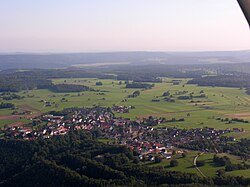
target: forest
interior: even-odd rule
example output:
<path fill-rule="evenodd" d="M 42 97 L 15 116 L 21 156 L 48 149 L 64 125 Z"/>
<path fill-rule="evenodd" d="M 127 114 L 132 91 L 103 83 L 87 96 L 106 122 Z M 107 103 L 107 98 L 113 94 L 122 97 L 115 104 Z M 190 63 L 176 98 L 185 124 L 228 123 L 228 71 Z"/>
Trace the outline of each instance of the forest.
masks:
<path fill-rule="evenodd" d="M 19 99 L 17 95 L 12 93 L 11 94 L 11 95 L 6 92 L 18 92 L 23 90 L 44 89 L 48 89 L 54 92 L 77 92 L 86 91 L 90 91 L 94 90 L 86 86 L 80 85 L 60 84 L 56 85 L 52 83 L 52 82 L 49 75 L 43 74 L 43 70 L 40 71 L 42 72 L 36 72 L 39 70 L 33 70 L 35 71 L 19 72 L 12 72 L 5 74 L 0 74 L 0 92 L 4 92 L 6 93 L 1 93 L 1 97 L 6 100 L 10 100 L 14 98 Z M 62 74 L 61 77 L 64 77 L 64 74 Z M 49 74 L 50 70 L 48 73 Z"/>
<path fill-rule="evenodd" d="M 0 154 L 1 158 L 0 163 L 0 186 L 32 186 L 36 183 L 36 186 L 89 186 L 93 187 L 112 186 L 171 186 L 169 185 L 183 186 L 187 185 L 196 186 L 233 185 L 246 186 L 250 184 L 250 180 L 242 177 L 234 177 L 221 175 L 211 178 L 203 178 L 196 175 L 178 172 L 167 171 L 162 167 L 148 167 L 139 162 L 137 158 L 137 153 L 132 151 L 124 146 L 112 145 L 101 143 L 92 138 L 91 134 L 80 131 L 72 131 L 66 135 L 54 137 L 50 139 L 40 139 L 32 141 L 24 141 L 0 140 Z"/>
<path fill-rule="evenodd" d="M 191 84 L 197 84 L 207 86 L 215 86 L 238 87 L 250 87 L 249 79 L 250 65 L 241 63 L 243 64 L 236 65 L 238 64 L 207 64 L 187 65 L 153 64 L 141 65 L 137 64 L 119 65 L 109 65 L 98 67 L 90 67 L 82 68 L 70 67 L 62 69 L 29 69 L 25 70 L 11 69 L 6 69 L 0 72 L 0 91 L 16 91 L 28 89 L 47 87 L 50 83 L 49 79 L 62 78 L 92 78 L 105 79 L 128 80 L 136 82 L 145 82 L 158 83 L 162 81 L 160 77 L 190 78 L 195 79 L 188 82 Z"/>
<path fill-rule="evenodd" d="M 131 88 L 146 89 L 150 89 L 155 86 L 154 85 L 154 84 L 139 83 L 133 82 L 135 83 L 132 83 L 126 84 L 126 88 Z"/>
<path fill-rule="evenodd" d="M 77 92 L 90 91 L 94 91 L 94 89 L 89 88 L 91 87 L 81 85 L 69 84 L 55 84 L 57 85 L 53 85 L 48 89 L 54 92 L 64 93 L 67 92 Z"/>
<path fill-rule="evenodd" d="M 200 86 L 213 86 L 228 87 L 245 88 L 249 88 L 250 86 L 250 75 L 242 74 L 238 74 L 240 75 L 228 75 L 210 76 L 202 77 L 198 78 L 194 78 L 194 79 L 189 81 L 188 84 L 197 84 Z"/>
<path fill-rule="evenodd" d="M 127 81 L 130 80 L 134 82 L 147 82 L 158 83 L 162 81 L 160 77 L 174 77 L 191 78 L 200 77 L 206 72 L 202 71 L 187 70 L 184 72 L 179 68 L 182 66 L 160 66 L 158 65 L 152 66 L 141 66 L 115 67 L 117 66 L 112 67 L 110 66 L 102 68 L 88 68 L 84 69 L 78 68 L 56 69 L 43 69 L 17 70 L 4 70 L 0 72 L 0 92 L 17 92 L 22 90 L 43 89 L 48 89 L 53 88 L 52 84 L 51 79 L 62 78 L 88 78 L 111 79 L 123 80 Z"/>

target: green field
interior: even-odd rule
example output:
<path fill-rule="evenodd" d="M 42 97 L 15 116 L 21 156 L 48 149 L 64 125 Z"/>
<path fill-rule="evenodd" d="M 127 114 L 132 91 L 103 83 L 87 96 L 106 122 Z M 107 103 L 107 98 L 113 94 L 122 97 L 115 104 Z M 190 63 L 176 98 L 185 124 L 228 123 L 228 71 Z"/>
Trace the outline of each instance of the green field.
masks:
<path fill-rule="evenodd" d="M 189 173 L 194 173 L 200 175 L 198 171 L 197 171 L 193 165 L 193 163 L 194 157 L 199 153 L 195 151 L 190 151 L 189 153 L 188 151 L 187 157 L 183 158 L 179 155 L 174 156 L 173 158 L 178 160 L 178 166 L 174 167 L 170 167 L 170 163 L 171 159 L 165 159 L 160 163 L 154 164 L 156 163 L 147 163 L 147 165 L 153 167 L 158 166 L 162 166 L 168 170 L 175 171 L 179 171 Z"/>
<path fill-rule="evenodd" d="M 167 160 L 165 159 L 160 163 L 157 164 L 153 163 L 148 163 L 146 164 L 152 167 L 158 166 L 162 166 L 168 170 L 175 171 L 179 171 L 189 173 L 193 173 L 197 174 L 201 176 L 197 169 L 193 166 L 193 162 L 195 157 L 198 153 L 197 151 L 188 151 L 188 155 L 184 158 L 183 159 L 181 155 L 176 155 L 172 158 L 177 159 L 178 163 L 178 166 L 174 167 L 170 167 L 170 163 L 171 159 Z M 216 175 L 218 170 L 221 169 L 225 169 L 225 165 L 224 167 L 222 167 L 214 165 L 213 160 L 214 153 L 205 153 L 198 158 L 199 161 L 205 161 L 205 165 L 199 168 L 207 177 L 211 177 Z M 250 175 L 249 170 L 236 170 L 238 171 L 226 172 L 226 175 L 250 177 Z M 227 154 L 219 154 L 217 155 L 221 157 L 224 156 L 228 156 L 233 164 L 238 164 L 243 162 L 240 158 L 240 157 Z M 247 164 L 250 164 L 248 161 Z"/>
<path fill-rule="evenodd" d="M 163 83 L 156 83 L 154 88 L 149 90 L 140 90 L 141 94 L 139 97 L 133 98 L 127 98 L 127 96 L 137 89 L 126 89 L 123 80 L 123 84 L 119 85 L 119 81 L 113 80 L 85 79 L 56 79 L 52 81 L 56 84 L 62 83 L 71 84 L 81 84 L 103 91 L 104 95 L 101 95 L 97 92 L 90 91 L 78 93 L 54 93 L 48 90 L 39 90 L 23 91 L 17 94 L 25 97 L 25 99 L 19 100 L 15 100 L 9 101 L 16 105 L 19 111 L 24 111 L 29 110 L 35 113 L 45 112 L 53 110 L 61 110 L 68 107 L 92 107 L 97 105 L 100 106 L 125 105 L 127 106 L 132 105 L 136 108 L 132 110 L 127 114 L 117 114 L 117 116 L 127 117 L 132 119 L 153 116 L 171 118 L 185 118 L 185 122 L 171 123 L 163 124 L 163 126 L 173 126 L 181 128 L 213 127 L 222 129 L 229 128 L 242 128 L 246 131 L 241 133 L 232 133 L 236 138 L 241 137 L 245 137 L 250 138 L 250 124 L 246 123 L 240 123 L 228 124 L 215 119 L 219 117 L 226 118 L 236 117 L 246 119 L 250 119 L 250 96 L 245 94 L 245 90 L 241 90 L 236 88 L 206 87 L 201 87 L 194 85 L 186 85 L 187 79 L 182 79 L 181 85 L 174 85 L 171 83 L 171 79 L 165 78 Z M 176 98 L 180 95 L 175 95 L 176 92 L 183 91 L 188 91 L 187 95 L 193 92 L 195 96 L 199 94 L 202 89 L 209 98 L 200 98 L 193 99 L 194 103 L 190 103 L 190 100 L 179 100 Z M 163 101 L 162 93 L 169 90 L 176 102 L 172 103 Z M 12 111 L 8 110 L 0 110 L 0 116 L 10 115 Z M 53 103 L 51 107 L 46 107 L 42 101 L 43 100 Z M 13 123 L 13 119 L 12 121 L 1 122 L 0 125 L 9 124 Z M 96 86 L 95 83 L 100 80 L 103 84 L 102 86 Z M 159 102 L 152 102 L 152 100 L 157 98 L 162 100 Z M 62 97 L 69 101 L 67 102 L 61 102 Z M 123 99 L 127 99 L 127 102 L 122 102 Z M 198 99 L 200 103 L 195 103 Z M 190 117 L 186 115 L 190 113 Z"/>

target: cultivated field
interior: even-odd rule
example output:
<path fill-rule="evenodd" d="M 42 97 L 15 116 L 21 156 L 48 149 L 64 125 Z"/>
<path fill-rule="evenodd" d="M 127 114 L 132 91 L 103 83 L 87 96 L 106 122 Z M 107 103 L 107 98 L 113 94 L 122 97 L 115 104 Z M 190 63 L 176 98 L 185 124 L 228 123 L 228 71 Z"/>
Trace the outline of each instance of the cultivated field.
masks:
<path fill-rule="evenodd" d="M 180 128 L 212 127 L 221 129 L 234 128 L 244 129 L 246 132 L 236 133 L 231 133 L 237 138 L 241 138 L 245 137 L 250 138 L 250 123 L 246 123 L 234 122 L 228 125 L 226 121 L 216 120 L 218 118 L 236 118 L 250 120 L 250 96 L 246 95 L 244 90 L 233 88 L 209 87 L 199 87 L 195 85 L 186 85 L 187 79 L 181 79 L 180 85 L 172 85 L 172 79 L 165 78 L 163 83 L 156 83 L 154 88 L 149 90 L 135 89 L 126 89 L 124 81 L 119 85 L 119 81 L 113 80 L 85 79 L 59 79 L 53 80 L 54 83 L 77 84 L 89 86 L 103 92 L 96 92 L 90 91 L 78 93 L 56 93 L 46 90 L 39 90 L 23 91 L 17 94 L 25 97 L 24 99 L 7 101 L 13 103 L 18 107 L 17 112 L 32 112 L 24 115 L 10 115 L 14 111 L 7 109 L 0 110 L 0 125 L 12 124 L 21 120 L 25 122 L 29 119 L 44 112 L 55 110 L 58 111 L 68 107 L 92 107 L 97 105 L 102 106 L 123 105 L 128 106 L 132 105 L 136 108 L 129 111 L 130 113 L 116 115 L 133 119 L 151 116 L 164 117 L 168 119 L 177 118 L 184 118 L 185 122 L 180 122 L 163 124 L 162 126 L 174 126 Z M 199 95 L 201 91 L 209 97 L 205 98 L 194 98 L 192 102 L 189 100 L 178 100 L 177 97 L 181 95 L 189 95 L 191 92 L 194 95 Z M 176 102 L 168 102 L 163 100 L 162 94 L 168 90 Z M 140 90 L 140 96 L 133 98 L 126 97 L 136 90 Z M 95 83 L 99 81 L 103 82 L 103 86 L 96 86 Z M 51 106 L 45 106 L 45 102 L 51 103 Z M 185 91 L 188 93 L 182 94 L 177 93 Z M 152 102 L 152 100 L 161 100 L 158 102 Z"/>

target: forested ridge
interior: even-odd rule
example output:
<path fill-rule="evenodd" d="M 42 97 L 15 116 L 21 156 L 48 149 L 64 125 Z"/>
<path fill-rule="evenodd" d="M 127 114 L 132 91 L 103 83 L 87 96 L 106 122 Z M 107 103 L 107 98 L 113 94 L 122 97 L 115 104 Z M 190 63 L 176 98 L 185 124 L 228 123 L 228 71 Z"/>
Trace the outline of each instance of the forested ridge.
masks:
<path fill-rule="evenodd" d="M 167 171 L 162 167 L 148 167 L 138 162 L 137 154 L 129 149 L 123 146 L 103 144 L 91 138 L 91 134 L 87 134 L 81 131 L 72 131 L 66 135 L 54 137 L 50 139 L 40 139 L 32 141 L 0 140 L 0 186 L 35 186 L 63 186 L 87 186 L 91 187 L 114 186 L 168 186 L 172 185 L 181 186 L 204 186 L 227 185 L 237 185 L 246 186 L 250 183 L 250 179 L 246 179 L 242 177 L 217 176 L 213 178 L 203 178 L 196 175 L 178 172 Z"/>
<path fill-rule="evenodd" d="M 137 83 L 144 82 L 150 82 L 154 83 L 163 81 L 158 77 L 167 77 L 165 76 L 173 77 L 192 78 L 196 77 L 200 77 L 205 71 L 191 71 L 193 70 L 182 72 L 179 67 L 171 66 L 164 66 L 154 65 L 156 66 L 151 66 L 143 67 L 145 66 L 125 67 L 120 67 L 117 70 L 116 67 L 109 67 L 101 69 L 99 68 L 93 69 L 89 68 L 85 69 L 78 68 L 58 69 L 39 69 L 21 70 L 23 71 L 15 70 L 5 70 L 0 72 L 0 92 L 16 92 L 24 90 L 41 89 L 51 89 L 52 91 L 57 90 L 52 83 L 51 79 L 62 78 L 90 78 L 109 79 L 126 80 L 126 81 L 130 80 Z M 74 89 L 78 90 L 79 86 Z"/>
<path fill-rule="evenodd" d="M 79 92 L 92 90 L 94 90 L 86 86 L 73 84 L 72 85 L 66 84 L 53 84 L 51 80 L 50 81 L 50 76 L 42 73 L 42 69 L 41 72 L 33 71 L 8 73 L 6 74 L 0 74 L 0 92 L 18 92 L 23 90 L 44 89 L 48 89 L 54 92 Z M 63 77 L 64 73 L 60 76 Z M 48 73 L 50 72 L 49 70 Z"/>
<path fill-rule="evenodd" d="M 231 65 L 223 64 L 185 65 L 150 64 L 146 65 L 125 65 L 127 66 L 120 65 L 116 65 L 100 67 L 74 68 L 73 67 L 64 69 L 41 69 L 17 70 L 13 69 L 0 71 L 0 91 L 16 91 L 39 88 L 48 88 L 51 84 L 50 79 L 61 78 L 90 78 L 123 80 L 137 82 L 149 82 L 153 83 L 162 82 L 161 77 L 190 78 L 194 79 L 188 82 L 191 84 L 197 84 L 201 86 L 213 86 L 236 87 L 250 88 L 250 66 L 247 64 L 241 64 L 241 66 L 245 68 L 239 69 L 236 64 Z"/>
<path fill-rule="evenodd" d="M 250 88 L 250 75 L 244 74 L 240 74 L 238 75 L 228 75 L 210 76 L 202 77 L 198 78 L 194 78 L 194 79 L 189 81 L 188 84 L 197 84 L 200 86 L 215 86 L 226 87 L 245 88 Z"/>

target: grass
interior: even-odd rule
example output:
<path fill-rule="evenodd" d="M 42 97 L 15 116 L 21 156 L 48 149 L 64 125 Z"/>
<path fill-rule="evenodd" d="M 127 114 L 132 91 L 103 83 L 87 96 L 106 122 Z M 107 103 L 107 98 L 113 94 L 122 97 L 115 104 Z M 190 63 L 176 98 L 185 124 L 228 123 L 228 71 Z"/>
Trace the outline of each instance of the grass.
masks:
<path fill-rule="evenodd" d="M 29 123 L 30 123 L 30 120 L 22 119 L 18 120 L 0 120 L 0 128 L 13 124 L 18 122 Z"/>
<path fill-rule="evenodd" d="M 114 143 L 114 141 L 109 139 L 98 139 L 99 142 L 107 144 L 110 143 Z"/>
<path fill-rule="evenodd" d="M 217 170 L 226 168 L 224 167 L 219 167 L 215 165 L 214 166 L 213 159 L 214 154 L 210 153 L 206 153 L 206 154 L 201 155 L 198 160 L 204 160 L 205 162 L 205 166 L 200 167 L 200 170 L 208 176 L 214 176 L 217 172 Z M 219 157 L 228 156 L 233 164 L 238 164 L 242 163 L 242 160 L 237 156 L 226 154 L 218 154 Z M 239 171 L 228 172 L 225 174 L 230 175 L 234 175 L 234 173 L 235 173 L 239 174 L 236 176 L 241 176 L 250 177 L 250 173 L 247 174 L 246 170 L 237 170 Z M 249 162 L 246 163 L 249 164 Z"/>
<path fill-rule="evenodd" d="M 201 176 L 201 175 L 193 165 L 193 163 L 194 157 L 199 153 L 196 151 L 189 151 L 186 157 L 184 158 L 183 158 L 179 155 L 174 155 L 172 159 L 177 159 L 178 163 L 178 166 L 174 167 L 170 167 L 170 163 L 171 159 L 168 160 L 164 159 L 161 163 L 147 163 L 147 165 L 153 167 L 158 166 L 162 166 L 167 170 L 175 171 L 179 171 L 189 173 L 193 173 L 197 174 Z M 198 157 L 199 162 L 200 161 L 205 161 L 205 165 L 198 168 L 207 176 L 212 177 L 216 175 L 218 170 L 221 169 L 225 169 L 225 167 L 217 166 L 213 163 L 213 158 L 214 154 L 212 153 L 206 153 Z M 236 170 L 238 171 L 229 172 L 225 173 L 228 175 L 239 176 L 250 177 L 250 173 L 249 170 Z M 233 164 L 243 163 L 240 157 L 227 154 L 219 154 L 217 155 L 221 157 L 224 156 L 228 156 Z M 250 164 L 248 161 L 247 164 Z"/>
<path fill-rule="evenodd" d="M 193 165 L 193 161 L 195 156 L 196 156 L 198 152 L 194 151 L 190 151 L 187 156 L 188 157 L 183 158 L 179 155 L 175 155 L 173 158 L 177 159 L 178 163 L 178 166 L 174 167 L 170 167 L 170 163 L 171 159 L 165 159 L 160 163 L 154 164 L 156 163 L 151 164 L 153 163 L 146 164 L 152 167 L 157 166 L 163 166 L 166 170 L 177 171 L 189 173 L 192 173 L 200 175 L 198 171 L 197 171 Z"/>
<path fill-rule="evenodd" d="M 250 177 L 250 169 L 246 170 L 238 170 L 226 173 L 228 174 L 226 175 L 237 176 L 242 176 L 248 178 Z"/>
<path fill-rule="evenodd" d="M 127 98 L 128 95 L 138 89 L 126 89 L 125 84 L 119 85 L 119 81 L 115 80 L 83 79 L 52 79 L 55 84 L 65 83 L 68 84 L 80 84 L 84 85 L 107 92 L 102 92 L 106 95 L 100 95 L 96 92 L 64 93 L 54 93 L 48 90 L 33 90 L 18 93 L 26 99 L 12 101 L 19 109 L 21 111 L 29 109 L 34 113 L 45 112 L 53 110 L 61 110 L 68 107 L 92 107 L 96 105 L 110 107 L 114 104 L 118 105 L 135 106 L 135 109 L 131 110 L 129 114 L 115 114 L 118 116 L 134 119 L 150 116 L 154 116 L 170 118 L 185 118 L 185 122 L 171 123 L 162 124 L 161 126 L 165 126 L 183 128 L 213 127 L 221 129 L 231 128 L 242 128 L 246 131 L 240 135 L 237 133 L 230 134 L 238 138 L 245 137 L 250 139 L 250 124 L 242 123 L 229 124 L 216 120 L 217 117 L 229 118 L 236 114 L 244 113 L 249 111 L 250 103 L 250 97 L 242 90 L 236 88 L 208 87 L 199 87 L 195 85 L 187 85 L 186 83 L 189 79 L 182 79 L 182 83 L 179 85 L 173 85 L 170 78 L 165 78 L 163 83 L 156 83 L 154 88 L 149 90 L 140 90 L 141 94 L 139 97 L 133 98 Z M 188 91 L 188 94 L 194 92 L 194 95 L 199 95 L 202 89 L 209 98 L 195 99 L 193 101 L 202 101 L 196 105 L 188 100 L 178 100 L 175 92 L 184 91 Z M 162 97 L 163 92 L 167 91 L 169 90 L 176 102 L 174 103 L 164 102 Z M 56 103 L 49 107 L 45 107 L 43 102 L 38 102 L 42 100 L 50 101 Z M 11 110 L 0 110 L 0 116 L 9 115 L 11 114 Z M 96 86 L 95 83 L 99 81 L 103 82 L 103 86 Z M 161 102 L 152 102 L 152 99 L 157 99 L 155 98 L 161 99 Z M 68 102 L 61 102 L 62 97 L 68 100 Z M 244 116 L 244 119 L 250 119 L 250 112 L 248 116 Z M 121 102 L 126 98 L 128 102 Z M 187 116 L 188 112 L 191 116 Z"/>

